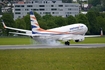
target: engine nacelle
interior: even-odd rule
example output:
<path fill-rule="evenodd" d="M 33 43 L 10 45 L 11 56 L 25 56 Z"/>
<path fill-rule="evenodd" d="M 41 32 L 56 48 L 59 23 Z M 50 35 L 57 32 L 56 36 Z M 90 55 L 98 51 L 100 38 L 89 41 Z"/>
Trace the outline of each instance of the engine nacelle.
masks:
<path fill-rule="evenodd" d="M 75 40 L 75 42 L 80 42 L 84 40 L 85 39 L 77 39 L 79 40 Z"/>
<path fill-rule="evenodd" d="M 84 41 L 85 37 L 83 36 L 79 36 L 74 39 L 75 42 L 79 42 Z"/>

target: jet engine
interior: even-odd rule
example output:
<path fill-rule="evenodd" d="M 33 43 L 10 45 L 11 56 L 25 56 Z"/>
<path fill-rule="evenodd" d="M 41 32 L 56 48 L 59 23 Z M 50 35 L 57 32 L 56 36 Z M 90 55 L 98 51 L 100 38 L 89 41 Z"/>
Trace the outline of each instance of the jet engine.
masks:
<path fill-rule="evenodd" d="M 75 42 L 79 42 L 84 41 L 85 37 L 83 36 L 79 36 L 74 39 Z"/>

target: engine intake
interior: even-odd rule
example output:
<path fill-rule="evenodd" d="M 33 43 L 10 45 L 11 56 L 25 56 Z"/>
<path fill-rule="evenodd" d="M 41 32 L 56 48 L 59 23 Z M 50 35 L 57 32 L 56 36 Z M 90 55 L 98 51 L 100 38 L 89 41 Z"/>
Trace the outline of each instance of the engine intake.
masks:
<path fill-rule="evenodd" d="M 79 42 L 79 40 L 75 40 L 75 42 Z"/>
<path fill-rule="evenodd" d="M 80 42 L 84 40 L 84 36 L 79 36 L 73 40 L 76 42 Z"/>

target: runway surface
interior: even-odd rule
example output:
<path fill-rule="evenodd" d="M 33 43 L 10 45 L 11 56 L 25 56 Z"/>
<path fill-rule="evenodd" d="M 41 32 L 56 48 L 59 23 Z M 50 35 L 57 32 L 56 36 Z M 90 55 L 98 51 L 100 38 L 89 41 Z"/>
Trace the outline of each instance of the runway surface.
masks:
<path fill-rule="evenodd" d="M 48 45 L 38 44 L 40 45 L 36 44 L 38 45 L 0 45 L 0 50 L 13 49 L 37 49 L 50 48 L 92 48 L 105 47 L 105 44 L 71 44 L 70 46 L 60 45 Z"/>

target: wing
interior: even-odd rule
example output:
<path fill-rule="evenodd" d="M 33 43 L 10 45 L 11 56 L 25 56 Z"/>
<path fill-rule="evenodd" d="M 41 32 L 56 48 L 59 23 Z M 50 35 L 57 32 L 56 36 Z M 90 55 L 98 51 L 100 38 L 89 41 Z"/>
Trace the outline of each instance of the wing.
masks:
<path fill-rule="evenodd" d="M 98 37 L 103 36 L 103 31 L 101 27 L 100 35 L 85 35 L 85 37 Z"/>
<path fill-rule="evenodd" d="M 26 33 L 22 33 L 10 32 L 9 33 L 22 35 L 31 36 L 32 36 L 32 31 L 28 30 L 20 29 L 11 27 L 7 27 L 4 22 L 2 19 L 2 23 L 4 27 L 4 28 L 14 30 L 24 32 Z"/>
<path fill-rule="evenodd" d="M 85 37 L 100 37 L 102 35 L 85 35 Z"/>
<path fill-rule="evenodd" d="M 34 37 L 41 37 L 45 38 L 47 36 L 43 36 L 39 34 L 32 34 L 31 30 L 30 32 L 22 33 L 13 32 L 9 32 L 9 33 L 14 34 L 22 35 Z"/>
<path fill-rule="evenodd" d="M 2 23 L 4 27 L 5 28 L 13 30 L 25 32 L 30 31 L 30 30 L 19 29 L 17 28 L 7 27 L 5 24 L 3 20 L 2 19 Z"/>

